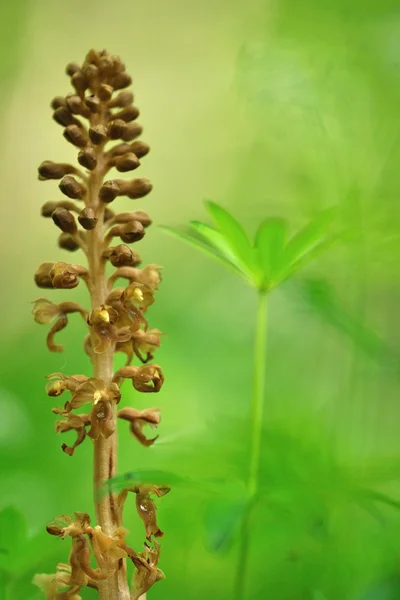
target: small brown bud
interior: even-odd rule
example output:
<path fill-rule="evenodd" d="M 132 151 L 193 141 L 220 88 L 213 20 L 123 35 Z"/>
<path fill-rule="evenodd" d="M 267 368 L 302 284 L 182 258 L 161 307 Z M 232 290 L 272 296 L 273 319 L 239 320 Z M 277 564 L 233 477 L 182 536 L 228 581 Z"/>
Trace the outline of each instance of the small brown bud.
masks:
<path fill-rule="evenodd" d="M 66 106 L 60 106 L 55 110 L 53 114 L 53 118 L 56 122 L 65 127 L 75 124 L 76 125 L 79 123 L 76 118 L 72 115 Z"/>
<path fill-rule="evenodd" d="M 64 200 L 66 201 L 57 201 L 59 202 L 49 201 L 44 203 L 41 209 L 41 215 L 44 217 L 51 217 L 56 208 L 60 207 L 64 208 L 68 210 L 77 212 L 77 208 L 74 203 Z"/>
<path fill-rule="evenodd" d="M 135 211 L 120 213 L 116 215 L 113 219 L 114 223 L 124 224 L 133 220 L 139 221 L 144 227 L 148 227 L 153 223 L 149 215 L 146 212 L 138 210 L 140 211 Z"/>
<path fill-rule="evenodd" d="M 75 251 L 79 249 L 79 245 L 76 241 L 73 236 L 72 236 L 68 233 L 61 233 L 58 239 L 58 246 L 63 249 L 70 251 Z"/>
<path fill-rule="evenodd" d="M 50 273 L 55 263 L 49 262 L 45 262 L 40 265 L 36 271 L 34 277 L 35 282 L 38 287 L 43 288 L 53 288 L 52 277 L 51 279 Z"/>
<path fill-rule="evenodd" d="M 115 119 L 117 120 L 113 121 L 108 125 L 107 130 L 108 137 L 113 140 L 123 137 L 122 136 L 126 127 L 126 125 L 124 121 L 120 119 Z"/>
<path fill-rule="evenodd" d="M 51 108 L 54 110 L 61 107 L 67 107 L 66 99 L 65 98 L 61 96 L 58 96 L 54 98 L 51 103 Z"/>
<path fill-rule="evenodd" d="M 95 215 L 93 208 L 89 207 L 85 207 L 81 212 L 78 217 L 78 221 L 85 230 L 90 230 L 94 229 L 97 223 L 98 219 Z"/>
<path fill-rule="evenodd" d="M 98 51 L 94 49 L 90 49 L 86 55 L 84 63 L 92 63 L 98 66 L 101 57 L 99 52 Z"/>
<path fill-rule="evenodd" d="M 61 179 L 64 175 L 76 172 L 76 169 L 71 165 L 63 163 L 57 163 L 50 161 L 43 161 L 38 169 L 39 177 L 40 180 L 53 179 Z"/>
<path fill-rule="evenodd" d="M 54 287 L 58 289 L 71 289 L 76 287 L 79 283 L 79 275 L 84 274 L 84 269 L 75 265 L 70 265 L 64 262 L 60 261 L 53 265 L 50 271 L 50 277 Z"/>
<path fill-rule="evenodd" d="M 150 150 L 150 147 L 144 142 L 138 140 L 133 142 L 130 146 L 132 151 L 139 159 L 148 154 Z"/>
<path fill-rule="evenodd" d="M 76 73 L 80 71 L 80 68 L 78 64 L 76 63 L 69 63 L 66 67 L 66 74 L 70 76 L 71 77 Z"/>
<path fill-rule="evenodd" d="M 107 102 L 111 99 L 113 91 L 113 87 L 107 84 L 104 83 L 99 86 L 97 94 L 102 102 Z"/>
<path fill-rule="evenodd" d="M 115 76 L 111 82 L 115 90 L 122 89 L 127 87 L 132 84 L 132 78 L 125 72 L 121 72 Z"/>
<path fill-rule="evenodd" d="M 97 163 L 97 159 L 96 152 L 92 147 L 89 146 L 79 152 L 78 157 L 78 161 L 80 165 L 88 169 L 88 170 L 92 170 L 96 167 Z"/>
<path fill-rule="evenodd" d="M 123 133 L 121 137 L 123 141 L 128 142 L 133 140 L 140 136 L 142 134 L 143 130 L 142 126 L 140 125 L 136 122 L 132 122 L 127 124 L 126 125 L 123 132 Z"/>
<path fill-rule="evenodd" d="M 72 114 L 82 115 L 83 117 L 88 118 L 91 113 L 87 106 L 85 104 L 80 96 L 76 95 L 71 95 L 66 98 L 66 101 L 68 108 Z"/>
<path fill-rule="evenodd" d="M 78 70 L 72 75 L 71 79 L 71 83 L 79 95 L 83 95 L 88 86 L 88 83 L 85 77 L 81 71 L 82 70 Z"/>
<path fill-rule="evenodd" d="M 108 203 L 113 201 L 120 193 L 120 189 L 118 183 L 114 180 L 109 180 L 104 183 L 100 189 L 99 194 L 100 199 L 104 202 Z"/>
<path fill-rule="evenodd" d="M 76 124 L 73 124 L 66 127 L 63 134 L 64 136 L 69 142 L 78 147 L 86 147 L 88 140 L 84 132 L 80 126 Z"/>
<path fill-rule="evenodd" d="M 138 108 L 136 106 L 132 105 L 128 105 L 128 106 L 124 108 L 120 111 L 114 115 L 113 114 L 112 119 L 120 119 L 124 121 L 125 122 L 129 122 L 134 120 L 138 117 L 140 113 Z"/>
<path fill-rule="evenodd" d="M 69 211 L 61 207 L 55 209 L 52 215 L 52 218 L 57 227 L 59 227 L 64 233 L 68 233 L 72 234 L 77 232 L 77 225 L 74 217 Z"/>
<path fill-rule="evenodd" d="M 138 221 L 132 221 L 122 226 L 121 225 L 121 230 L 120 237 L 123 242 L 128 243 L 132 243 L 140 241 L 145 235 L 145 231 L 143 225 Z"/>
<path fill-rule="evenodd" d="M 120 172 L 127 172 L 135 169 L 139 167 L 140 163 L 136 155 L 132 153 L 128 153 L 123 155 L 115 160 L 115 165 L 116 169 Z"/>
<path fill-rule="evenodd" d="M 94 64 L 85 64 L 82 69 L 82 72 L 87 81 L 91 83 L 98 77 L 99 73 L 98 67 Z"/>
<path fill-rule="evenodd" d="M 107 141 L 107 132 L 104 126 L 102 125 L 98 125 L 89 129 L 89 137 L 93 144 L 98 145 L 103 143 Z"/>
<path fill-rule="evenodd" d="M 64 534 L 64 528 L 59 527 L 50 525 L 47 525 L 46 528 L 47 533 L 48 533 L 51 535 L 62 537 Z"/>
<path fill-rule="evenodd" d="M 125 143 L 120 143 L 111 148 L 109 152 L 110 157 L 122 156 L 124 154 L 131 152 L 131 144 Z"/>
<path fill-rule="evenodd" d="M 113 75 L 116 71 L 114 66 L 114 62 L 111 56 L 107 55 L 103 55 L 99 60 L 99 70 L 101 75 L 104 76 L 108 76 Z"/>
<path fill-rule="evenodd" d="M 132 104 L 133 100 L 133 95 L 131 92 L 125 91 L 121 91 L 116 97 L 111 100 L 110 100 L 108 104 L 109 108 L 114 108 L 118 107 L 122 108 Z"/>
<path fill-rule="evenodd" d="M 138 265 L 141 261 L 140 256 L 125 244 L 121 244 L 117 246 L 109 249 L 108 258 L 110 262 L 114 267 L 131 266 Z"/>
<path fill-rule="evenodd" d="M 125 195 L 132 199 L 136 199 L 141 198 L 149 194 L 153 187 L 150 181 L 146 178 L 140 178 L 130 181 L 116 180 L 120 190 L 120 195 Z"/>
<path fill-rule="evenodd" d="M 100 100 L 95 96 L 90 96 L 85 99 L 85 103 L 86 105 L 89 109 L 91 113 L 96 113 L 100 112 L 101 106 Z"/>
<path fill-rule="evenodd" d="M 70 198 L 75 199 L 82 199 L 86 192 L 86 188 L 81 184 L 73 177 L 67 174 L 60 182 L 59 187 L 63 194 L 64 194 Z"/>

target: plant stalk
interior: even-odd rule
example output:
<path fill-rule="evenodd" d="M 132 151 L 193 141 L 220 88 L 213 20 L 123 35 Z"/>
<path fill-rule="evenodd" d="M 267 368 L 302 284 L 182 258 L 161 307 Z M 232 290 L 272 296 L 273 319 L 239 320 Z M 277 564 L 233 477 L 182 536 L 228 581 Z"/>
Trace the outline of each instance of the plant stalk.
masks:
<path fill-rule="evenodd" d="M 88 185 L 88 204 L 93 208 L 98 219 L 98 224 L 92 231 L 88 231 L 87 239 L 88 249 L 89 284 L 92 310 L 105 303 L 109 290 L 106 275 L 106 261 L 102 260 L 104 232 L 104 205 L 99 199 L 99 190 L 102 184 L 104 169 L 104 153 L 101 146 L 97 151 L 97 166 L 90 174 Z M 101 436 L 94 442 L 94 498 L 97 523 L 107 535 L 113 535 L 116 528 L 122 525 L 119 521 L 115 495 L 109 494 L 100 499 L 97 493 L 101 485 L 116 474 L 117 468 L 117 427 L 114 432 L 107 440 Z M 129 600 L 130 594 L 126 574 L 126 561 L 119 561 L 116 573 L 108 579 L 98 582 L 98 599 L 103 600 Z M 113 363 L 114 349 L 112 345 L 107 351 L 101 354 L 93 354 L 93 365 L 94 377 L 104 380 L 105 386 L 112 382 L 113 375 Z M 112 419 L 116 422 L 116 408 L 114 404 Z"/>
<path fill-rule="evenodd" d="M 264 406 L 265 378 L 267 332 L 267 295 L 265 291 L 259 291 L 258 300 L 254 354 L 253 389 L 251 412 L 251 445 L 247 487 L 249 502 L 248 508 L 242 520 L 239 538 L 239 552 L 235 580 L 235 600 L 244 600 L 246 591 L 246 582 L 249 563 L 251 515 L 258 492 L 259 484 L 259 475 L 262 437 Z"/>

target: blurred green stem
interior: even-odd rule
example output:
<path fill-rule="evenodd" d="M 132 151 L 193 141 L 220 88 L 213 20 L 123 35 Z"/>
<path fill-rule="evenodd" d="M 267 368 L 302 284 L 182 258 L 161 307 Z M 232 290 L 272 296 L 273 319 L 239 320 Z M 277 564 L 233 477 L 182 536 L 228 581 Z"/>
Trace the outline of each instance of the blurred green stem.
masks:
<path fill-rule="evenodd" d="M 249 505 L 241 524 L 239 543 L 239 553 L 235 579 L 235 596 L 237 600 L 243 600 L 245 595 L 250 543 L 249 533 L 252 508 L 258 492 L 260 458 L 262 439 L 262 432 L 264 405 L 265 375 L 267 332 L 267 295 L 265 291 L 260 291 L 258 297 L 258 304 L 255 339 L 253 385 L 253 394 L 251 412 L 251 447 L 247 485 L 247 490 L 249 498 Z"/>

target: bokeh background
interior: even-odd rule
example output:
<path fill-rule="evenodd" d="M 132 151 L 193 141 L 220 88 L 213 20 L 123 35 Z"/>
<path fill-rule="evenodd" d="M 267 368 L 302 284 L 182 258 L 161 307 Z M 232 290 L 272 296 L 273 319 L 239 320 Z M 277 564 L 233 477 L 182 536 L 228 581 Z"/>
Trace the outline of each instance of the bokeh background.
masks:
<path fill-rule="evenodd" d="M 400 218 L 399 190 L 400 12 L 396 0 L 246 0 L 94 1 L 0 0 L 0 109 L 1 255 L 0 510 L 0 599 L 40 598 L 30 582 L 35 572 L 54 572 L 56 563 L 67 559 L 68 545 L 46 534 L 43 527 L 57 515 L 92 510 L 91 445 L 88 440 L 71 458 L 61 452 L 49 399 L 44 392 L 44 376 L 50 372 L 88 373 L 89 364 L 81 349 L 84 326 L 75 318 L 62 335 L 66 352 L 50 356 L 45 347 L 46 328 L 33 324 L 30 302 L 42 294 L 33 286 L 33 274 L 39 262 L 62 259 L 50 221 L 39 218 L 42 202 L 58 198 L 56 183 L 37 181 L 37 166 L 42 160 L 71 161 L 75 155 L 51 117 L 50 98 L 70 91 L 64 68 L 69 61 L 81 61 L 91 46 L 121 55 L 132 75 L 145 139 L 153 147 L 142 168 L 155 186 L 150 196 L 134 205 L 150 212 L 156 224 L 173 226 L 205 217 L 203 199 L 213 199 L 232 211 L 252 235 L 264 216 L 284 215 L 294 231 L 323 208 L 337 205 L 341 243 L 299 276 L 272 294 L 269 303 L 266 408 L 261 477 L 263 495 L 252 521 L 248 599 L 301 600 L 395 600 L 400 598 L 399 452 Z M 153 467 L 196 479 L 223 478 L 220 491 L 180 486 L 159 502 L 159 521 L 165 532 L 161 565 L 168 578 L 151 589 L 148 599 L 233 599 L 237 552 L 235 537 L 218 554 L 213 549 L 245 474 L 249 442 L 248 424 L 256 298 L 254 292 L 219 266 L 153 226 L 140 247 L 144 260 L 164 265 L 164 281 L 149 315 L 151 325 L 168 333 L 156 361 L 163 366 L 167 382 L 156 400 L 136 396 L 127 388 L 123 402 L 143 408 L 151 403 L 162 407 L 160 442 L 148 450 L 139 446 L 122 426 L 120 438 L 120 472 Z M 133 547 L 141 547 L 142 528 L 131 505 L 126 520 Z M 85 291 L 79 289 L 51 296 L 85 302 Z M 210 515 L 209 503 L 217 499 L 220 513 Z M 121 199 L 119 208 L 129 210 L 132 201 Z M 371 492 L 385 495 L 375 501 Z"/>

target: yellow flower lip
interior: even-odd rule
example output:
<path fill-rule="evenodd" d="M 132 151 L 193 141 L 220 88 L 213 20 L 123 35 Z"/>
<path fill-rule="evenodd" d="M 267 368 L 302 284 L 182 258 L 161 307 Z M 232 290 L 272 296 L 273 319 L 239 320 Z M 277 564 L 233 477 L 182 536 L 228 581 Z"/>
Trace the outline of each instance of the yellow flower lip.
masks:
<path fill-rule="evenodd" d="M 102 394 L 100 390 L 96 390 L 93 395 L 94 403 L 95 404 L 96 404 L 101 400 L 102 396 Z"/>
<path fill-rule="evenodd" d="M 105 309 L 101 309 L 99 313 L 99 317 L 105 322 L 109 323 L 110 321 L 110 317 L 109 312 Z"/>
<path fill-rule="evenodd" d="M 143 299 L 144 299 L 142 290 L 139 288 L 135 288 L 133 291 L 133 295 L 135 299 L 139 301 L 143 301 Z"/>

